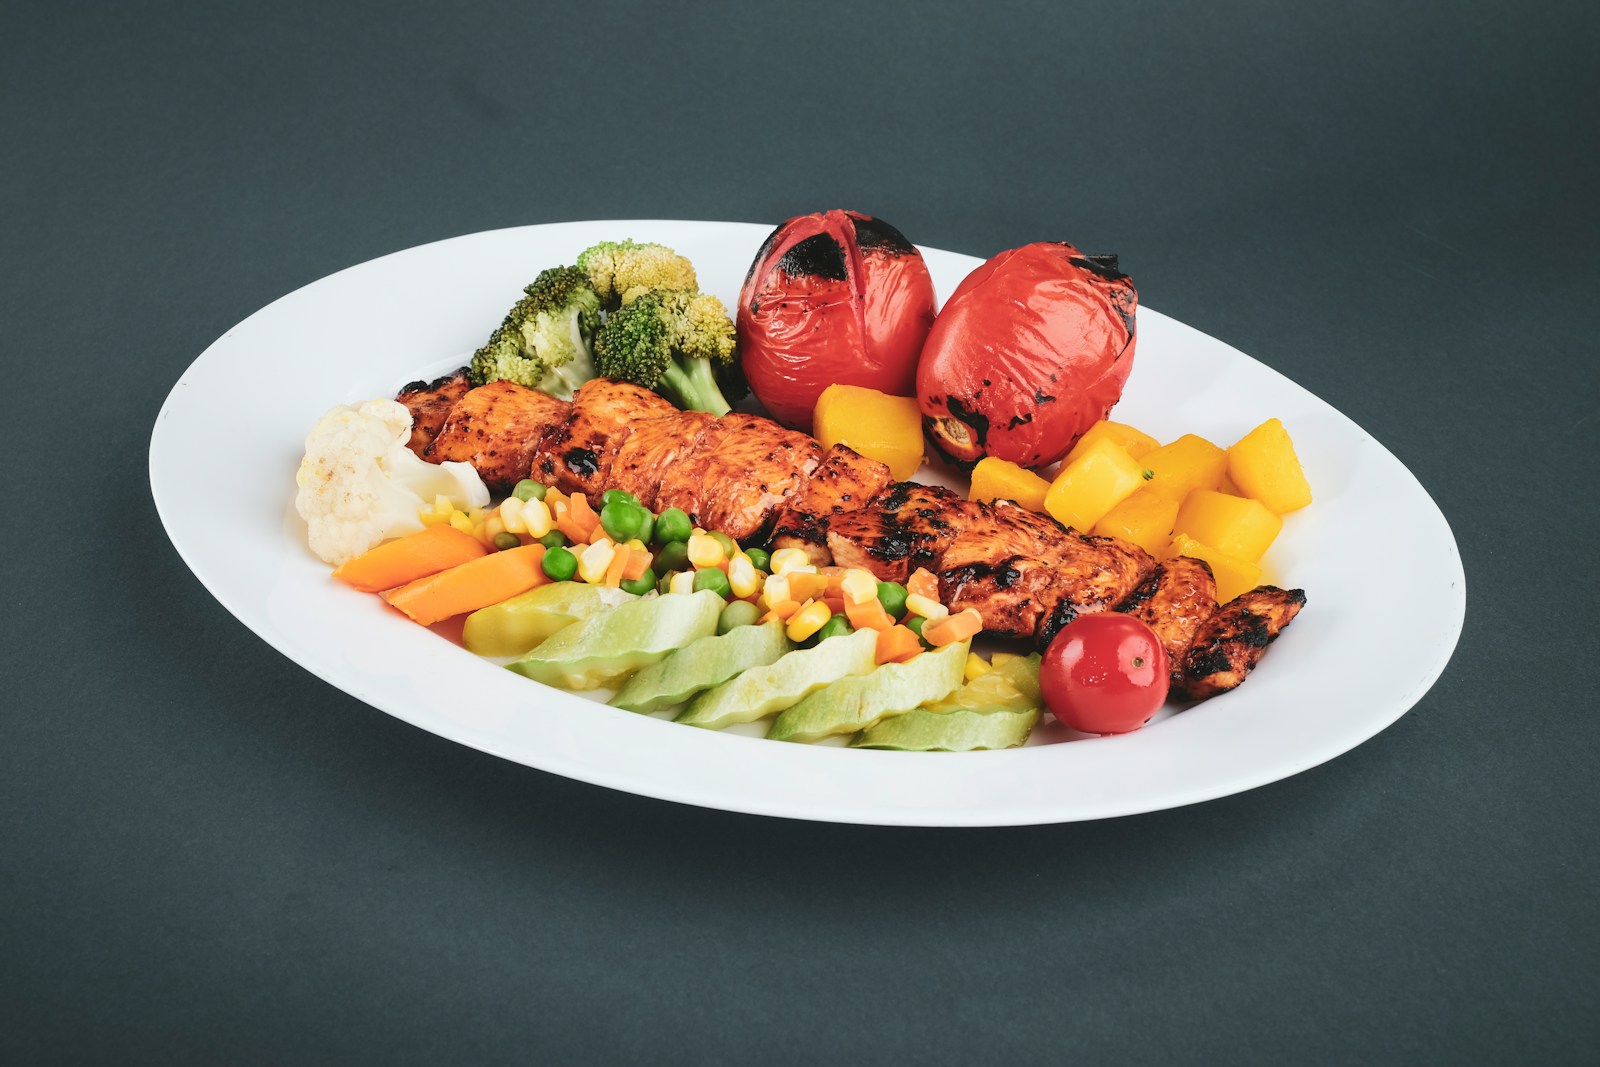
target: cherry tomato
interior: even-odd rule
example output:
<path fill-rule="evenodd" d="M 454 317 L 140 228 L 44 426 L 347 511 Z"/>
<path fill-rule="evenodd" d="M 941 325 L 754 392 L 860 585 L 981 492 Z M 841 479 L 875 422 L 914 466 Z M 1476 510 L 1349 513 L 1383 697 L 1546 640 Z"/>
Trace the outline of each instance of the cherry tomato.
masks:
<path fill-rule="evenodd" d="M 1092 734 L 1115 734 L 1137 730 L 1151 718 L 1165 701 L 1169 686 L 1168 656 L 1155 634 L 1144 622 L 1125 614 L 1110 612 L 1080 616 L 1065 626 L 1050 644 L 1042 660 L 1040 682 L 1046 705 L 1056 718 L 1073 729 Z"/>

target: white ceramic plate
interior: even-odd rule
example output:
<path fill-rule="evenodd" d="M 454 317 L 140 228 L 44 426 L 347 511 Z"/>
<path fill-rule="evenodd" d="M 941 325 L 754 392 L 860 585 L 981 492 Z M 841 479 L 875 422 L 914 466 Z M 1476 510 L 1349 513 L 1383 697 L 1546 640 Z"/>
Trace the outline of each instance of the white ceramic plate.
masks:
<path fill-rule="evenodd" d="M 1306 589 L 1310 603 L 1242 688 L 1121 737 L 1072 740 L 1043 726 L 1028 747 L 1000 752 L 902 753 L 787 744 L 695 729 L 610 708 L 505 671 L 334 580 L 308 549 L 291 501 L 305 432 L 330 405 L 392 394 L 402 383 L 459 365 L 539 269 L 568 261 L 594 241 L 627 237 L 664 242 L 693 259 L 705 287 L 733 307 L 744 273 L 769 227 L 734 223 L 626 221 L 558 224 L 479 233 L 399 252 L 334 274 L 277 300 L 230 330 L 197 359 L 172 390 L 153 430 L 149 471 L 158 512 L 184 561 L 226 608 L 280 652 L 344 691 L 427 731 L 533 767 L 639 794 L 728 810 L 838 822 L 949 826 L 1047 823 L 1125 815 L 1217 798 L 1286 777 L 1347 751 L 1395 721 L 1439 676 L 1459 636 L 1465 605 L 1464 577 L 1451 530 L 1426 492 L 1397 459 L 1342 414 L 1261 363 L 1156 312 L 1141 307 L 1136 365 L 1116 417 L 1167 441 L 1189 431 L 1227 445 L 1271 415 L 1289 426 L 1317 498 L 1312 506 L 1290 517 L 1267 558 L 1267 579 Z M 925 248 L 938 294 L 947 295 L 979 259 Z M 263 367 L 286 385 L 267 399 L 240 388 Z"/>

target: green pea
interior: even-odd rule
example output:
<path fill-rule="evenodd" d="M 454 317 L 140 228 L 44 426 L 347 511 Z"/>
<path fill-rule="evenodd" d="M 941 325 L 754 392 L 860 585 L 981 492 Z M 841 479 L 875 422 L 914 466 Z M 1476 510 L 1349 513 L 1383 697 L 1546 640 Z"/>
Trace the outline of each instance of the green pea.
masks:
<path fill-rule="evenodd" d="M 880 581 L 877 587 L 878 591 L 877 595 L 881 605 L 892 619 L 899 620 L 905 613 L 905 605 L 908 594 L 906 587 L 896 582 Z"/>
<path fill-rule="evenodd" d="M 620 502 L 636 505 L 640 504 L 636 496 L 624 490 L 613 488 L 605 491 L 601 496 L 602 506 Z"/>
<path fill-rule="evenodd" d="M 657 581 L 655 587 L 656 591 L 660 594 L 664 595 L 669 592 L 669 586 L 672 575 L 669 573 L 663 573 Z"/>
<path fill-rule="evenodd" d="M 829 619 L 814 636 L 819 643 L 831 637 L 847 635 L 854 632 L 854 628 L 846 617 L 841 614 L 834 614 Z"/>
<path fill-rule="evenodd" d="M 656 588 L 656 578 L 653 570 L 647 568 L 637 579 L 621 581 L 620 588 L 625 591 L 634 595 L 641 596 Z"/>
<path fill-rule="evenodd" d="M 749 548 L 744 551 L 756 568 L 762 571 L 770 571 L 770 554 L 767 550 L 760 548 Z"/>
<path fill-rule="evenodd" d="M 697 569 L 693 587 L 696 592 L 706 589 L 710 589 L 726 599 L 731 596 L 731 589 L 727 576 L 722 570 L 712 567 Z"/>
<path fill-rule="evenodd" d="M 547 487 L 542 483 L 529 479 L 523 479 L 517 483 L 513 490 L 513 495 L 524 502 L 534 499 L 544 499 L 547 493 Z"/>
<path fill-rule="evenodd" d="M 737 627 L 754 624 L 759 618 L 762 612 L 755 604 L 741 600 L 735 600 L 728 603 L 722 611 L 718 621 L 717 632 L 724 635 Z"/>
<path fill-rule="evenodd" d="M 609 537 L 617 543 L 622 543 L 639 536 L 641 526 L 649 522 L 649 515 L 639 504 L 622 501 L 614 501 L 603 506 L 600 513 L 601 526 Z"/>
<path fill-rule="evenodd" d="M 556 581 L 566 581 L 572 579 L 577 569 L 577 558 L 568 548 L 558 546 L 549 549 L 543 556 L 542 567 L 547 576 Z"/>
<path fill-rule="evenodd" d="M 687 513 L 680 508 L 668 507 L 656 518 L 654 534 L 657 541 L 663 544 L 687 541 L 693 529 L 693 525 Z"/>
<path fill-rule="evenodd" d="M 653 561 L 653 567 L 660 573 L 667 574 L 672 572 L 685 570 L 689 568 L 686 543 L 679 541 L 674 541 L 666 544 L 657 551 Z"/>
<path fill-rule="evenodd" d="M 912 630 L 918 637 L 925 649 L 932 650 L 934 646 L 921 636 L 925 622 L 924 617 L 913 615 L 903 624 L 908 628 Z"/>
<path fill-rule="evenodd" d="M 567 538 L 563 533 L 558 530 L 552 530 L 539 538 L 538 543 L 542 544 L 548 549 L 562 548 L 569 543 Z"/>
<path fill-rule="evenodd" d="M 641 517 L 639 531 L 635 536 L 647 545 L 651 543 L 654 536 L 654 528 L 655 520 L 648 510 L 641 505 L 637 505 Z"/>
<path fill-rule="evenodd" d="M 719 531 L 713 531 L 709 534 L 723 548 L 726 559 L 731 559 L 738 551 L 738 547 L 732 539 L 725 534 Z"/>
<path fill-rule="evenodd" d="M 521 543 L 520 539 L 517 535 L 507 532 L 502 532 L 495 535 L 493 542 L 497 550 L 506 550 L 519 547 Z"/>

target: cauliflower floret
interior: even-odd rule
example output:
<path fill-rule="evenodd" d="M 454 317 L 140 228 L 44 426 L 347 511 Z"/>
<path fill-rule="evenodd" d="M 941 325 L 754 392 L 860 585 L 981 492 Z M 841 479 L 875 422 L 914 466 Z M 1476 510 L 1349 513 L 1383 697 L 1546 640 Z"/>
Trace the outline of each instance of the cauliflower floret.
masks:
<path fill-rule="evenodd" d="M 297 474 L 296 509 L 309 526 L 309 548 L 327 563 L 339 565 L 387 539 L 422 529 L 419 511 L 442 493 L 461 509 L 487 506 L 490 492 L 470 464 L 460 462 L 426 463 L 405 447 L 411 433 L 412 417 L 405 405 L 381 397 L 356 406 L 336 405 L 319 420 L 306 437 L 306 452 Z"/>

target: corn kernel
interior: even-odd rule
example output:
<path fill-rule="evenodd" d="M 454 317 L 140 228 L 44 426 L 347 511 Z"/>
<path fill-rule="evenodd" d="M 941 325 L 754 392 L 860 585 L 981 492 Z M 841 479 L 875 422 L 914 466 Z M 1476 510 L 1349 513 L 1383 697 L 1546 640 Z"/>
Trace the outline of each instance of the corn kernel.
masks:
<path fill-rule="evenodd" d="M 824 602 L 808 601 L 787 620 L 786 635 L 791 641 L 800 642 L 812 636 L 826 624 L 833 614 Z"/>
<path fill-rule="evenodd" d="M 727 573 L 731 591 L 736 598 L 742 599 L 750 596 L 761 588 L 760 574 L 747 555 L 741 552 L 730 561 Z"/>
<path fill-rule="evenodd" d="M 928 620 L 941 619 L 949 614 L 948 608 L 933 599 L 917 594 L 911 594 L 906 599 L 905 606 L 908 611 Z"/>
<path fill-rule="evenodd" d="M 991 657 L 991 667 L 998 668 L 1014 660 L 1024 658 L 1020 655 L 1015 653 L 1001 652 L 994 652 Z"/>
<path fill-rule="evenodd" d="M 448 522 L 457 529 L 470 534 L 474 532 L 474 525 L 472 521 L 466 513 L 456 510 L 451 511 Z"/>
<path fill-rule="evenodd" d="M 638 538 L 631 538 L 625 543 L 625 547 L 638 552 L 647 552 L 648 549 L 644 542 Z"/>
<path fill-rule="evenodd" d="M 526 532 L 521 515 L 523 503 L 519 498 L 512 496 L 505 499 L 499 506 L 498 514 L 506 532 L 517 534 Z"/>
<path fill-rule="evenodd" d="M 550 533 L 554 526 L 549 507 L 543 500 L 535 498 L 523 504 L 519 514 L 526 533 L 536 538 L 541 538 Z"/>
<path fill-rule="evenodd" d="M 454 506 L 450 498 L 444 494 L 437 494 L 433 503 L 433 512 L 442 519 L 448 517 L 450 513 L 454 510 Z"/>
<path fill-rule="evenodd" d="M 606 571 L 616 553 L 612 544 L 607 541 L 593 543 L 586 547 L 578 557 L 578 574 L 582 580 L 591 584 L 603 584 Z"/>
<path fill-rule="evenodd" d="M 708 534 L 702 533 L 692 533 L 687 546 L 687 555 L 690 563 L 696 567 L 715 567 L 726 561 L 726 554 L 721 544 Z"/>
<path fill-rule="evenodd" d="M 772 573 L 766 580 L 763 589 L 762 599 L 766 606 L 772 608 L 780 603 L 793 599 L 789 581 L 786 577 Z"/>
<path fill-rule="evenodd" d="M 993 670 L 993 666 L 976 653 L 969 653 L 964 668 L 964 679 L 970 682 Z"/>
<path fill-rule="evenodd" d="M 850 568 L 841 580 L 841 590 L 846 601 L 864 604 L 878 597 L 878 581 L 870 572 L 860 568 Z"/>
<path fill-rule="evenodd" d="M 691 571 L 682 571 L 674 573 L 669 581 L 668 589 L 670 593 L 676 593 L 689 594 L 694 592 L 695 572 Z"/>
<path fill-rule="evenodd" d="M 810 560 L 805 551 L 795 548 L 783 548 L 773 552 L 770 559 L 771 573 L 775 575 L 781 575 L 803 567 L 807 567 L 814 571 L 814 567 L 810 564 Z"/>

